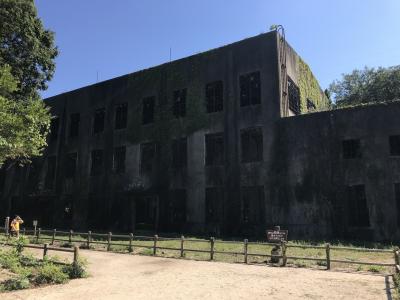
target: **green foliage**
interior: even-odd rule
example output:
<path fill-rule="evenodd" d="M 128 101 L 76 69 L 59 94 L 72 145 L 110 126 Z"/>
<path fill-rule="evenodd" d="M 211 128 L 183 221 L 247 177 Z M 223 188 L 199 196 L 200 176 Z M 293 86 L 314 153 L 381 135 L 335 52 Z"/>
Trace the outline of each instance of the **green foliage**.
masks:
<path fill-rule="evenodd" d="M 4 250 L 0 252 L 0 266 L 3 268 L 8 269 L 14 272 L 18 271 L 18 268 L 20 268 L 19 254 L 15 249 L 12 249 L 4 251 Z"/>
<path fill-rule="evenodd" d="M 68 275 L 70 279 L 83 278 L 87 277 L 88 275 L 85 269 L 87 265 L 87 261 L 80 259 L 79 258 L 78 262 L 68 265 L 63 268 L 63 272 L 67 274 L 69 274 Z"/>
<path fill-rule="evenodd" d="M 26 237 L 20 236 L 15 242 L 14 240 L 15 248 L 15 249 L 20 256 L 23 250 L 25 245 L 28 244 L 28 239 Z"/>
<path fill-rule="evenodd" d="M 370 266 L 368 269 L 369 272 L 375 273 L 379 273 L 383 271 L 384 270 L 382 266 Z"/>
<path fill-rule="evenodd" d="M 19 277 L 9 279 L 1 283 L 0 284 L 0 292 L 3 291 L 10 291 L 17 290 L 26 289 L 30 287 L 30 283 L 28 278 L 24 276 L 17 276 Z"/>
<path fill-rule="evenodd" d="M 39 98 L 33 98 L 29 100 L 21 101 L 15 101 L 8 97 L 16 87 L 16 82 L 10 74 L 10 68 L 8 65 L 0 67 L 0 162 L 0 166 L 7 160 L 17 161 L 22 164 L 28 162 L 31 157 L 39 156 L 46 145 L 46 136 L 49 130 L 50 122 L 50 117 L 49 110 Z"/>
<path fill-rule="evenodd" d="M 331 105 L 329 98 L 321 89 L 318 82 L 311 71 L 308 65 L 299 57 L 298 60 L 299 71 L 298 76 L 298 86 L 300 90 L 300 102 L 301 112 L 303 113 L 308 111 L 307 106 L 307 99 L 312 100 L 316 107 L 315 111 L 320 111 L 329 109 Z"/>
<path fill-rule="evenodd" d="M 64 273 L 62 267 L 56 265 L 51 263 L 44 263 L 38 270 L 38 272 L 34 280 L 36 284 L 45 284 L 54 283 L 58 284 L 65 283 L 69 280 L 69 278 L 68 274 Z"/>
<path fill-rule="evenodd" d="M 400 66 L 392 66 L 394 67 L 383 68 L 381 67 L 376 69 L 366 67 L 362 70 L 354 70 L 349 74 L 343 74 L 341 80 L 337 80 L 332 83 L 329 88 L 330 93 L 331 93 L 337 107 L 343 107 L 370 103 L 387 102 L 400 98 Z"/>
<path fill-rule="evenodd" d="M 0 18 L 1 22 L 0 31 L 0 67 L 7 64 L 11 66 L 11 74 L 17 79 L 18 87 L 15 97 L 19 99 L 25 99 L 37 94 L 37 90 L 44 90 L 47 88 L 46 84 L 53 76 L 55 69 L 55 65 L 54 60 L 58 53 L 58 51 L 54 44 L 54 33 L 45 29 L 41 21 L 38 17 L 34 2 L 31 0 L 0 0 Z"/>

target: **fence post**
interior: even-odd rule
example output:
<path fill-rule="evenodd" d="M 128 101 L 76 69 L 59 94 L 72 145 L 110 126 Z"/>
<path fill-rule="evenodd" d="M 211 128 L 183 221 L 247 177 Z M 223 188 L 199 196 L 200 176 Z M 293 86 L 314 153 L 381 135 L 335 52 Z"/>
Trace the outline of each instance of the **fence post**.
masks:
<path fill-rule="evenodd" d="M 214 258 L 214 245 L 215 241 L 214 237 L 211 237 L 210 240 L 210 260 L 213 260 Z"/>
<path fill-rule="evenodd" d="M 182 234 L 181 238 L 180 249 L 180 256 L 181 258 L 184 257 L 184 237 Z"/>
<path fill-rule="evenodd" d="M 282 254 L 282 265 L 283 267 L 286 266 L 287 261 L 286 252 L 287 248 L 286 246 L 286 242 L 284 241 L 281 242 Z"/>
<path fill-rule="evenodd" d="M 154 235 L 154 240 L 153 251 L 153 255 L 156 256 L 157 245 L 158 235 Z"/>
<path fill-rule="evenodd" d="M 328 242 L 326 245 L 326 260 L 327 270 L 330 270 L 330 245 Z"/>
<path fill-rule="evenodd" d="M 44 244 L 43 253 L 43 258 L 44 260 L 47 255 L 48 249 L 48 244 L 46 243 Z"/>
<path fill-rule="evenodd" d="M 74 246 L 74 263 L 77 263 L 79 258 L 79 248 L 78 246 Z"/>
<path fill-rule="evenodd" d="M 10 217 L 6 217 L 5 222 L 5 235 L 8 235 L 9 231 L 10 219 Z"/>
<path fill-rule="evenodd" d="M 90 231 L 88 231 L 87 240 L 87 248 L 90 249 L 91 236 L 92 232 Z"/>
<path fill-rule="evenodd" d="M 395 272 L 398 273 L 399 271 L 397 267 L 398 264 L 399 266 L 399 248 L 396 247 L 393 251 L 394 251 L 395 267 Z"/>
<path fill-rule="evenodd" d="M 247 264 L 248 262 L 248 239 L 244 239 L 244 263 Z"/>
<path fill-rule="evenodd" d="M 129 246 L 128 250 L 129 252 L 133 252 L 132 244 L 133 238 L 133 233 L 130 233 L 129 238 Z"/>
<path fill-rule="evenodd" d="M 41 228 L 39 228 L 37 232 L 36 239 L 36 243 L 39 243 L 40 236 L 41 232 Z"/>
<path fill-rule="evenodd" d="M 69 232 L 69 242 L 71 245 L 72 242 L 72 238 L 73 232 L 71 229 Z"/>
<path fill-rule="evenodd" d="M 51 243 L 52 246 L 54 243 L 54 242 L 56 235 L 56 229 L 53 229 L 53 233 Z"/>
<path fill-rule="evenodd" d="M 111 249 L 111 241 L 112 233 L 110 232 L 109 231 L 108 236 L 107 251 L 110 251 Z"/>
<path fill-rule="evenodd" d="M 26 236 L 26 228 L 24 226 L 23 231 L 23 236 Z"/>

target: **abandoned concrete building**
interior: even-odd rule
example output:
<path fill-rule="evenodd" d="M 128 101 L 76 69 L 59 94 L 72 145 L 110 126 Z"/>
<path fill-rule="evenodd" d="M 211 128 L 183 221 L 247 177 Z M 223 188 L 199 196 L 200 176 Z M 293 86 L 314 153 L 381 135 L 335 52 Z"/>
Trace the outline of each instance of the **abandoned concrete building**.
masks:
<path fill-rule="evenodd" d="M 309 68 L 277 32 L 273 31 L 209 51 L 58 95 L 45 100 L 53 115 L 48 145 L 43 157 L 36 159 L 28 166 L 2 170 L 0 184 L 1 217 L 16 213 L 21 214 L 27 222 L 38 218 L 40 226 L 50 228 L 94 229 L 130 232 L 141 229 L 160 232 L 193 233 L 237 236 L 262 236 L 267 228 L 277 225 L 289 230 L 289 238 L 353 238 L 383 240 L 400 240 L 400 104 L 394 103 L 327 111 L 329 103 Z"/>

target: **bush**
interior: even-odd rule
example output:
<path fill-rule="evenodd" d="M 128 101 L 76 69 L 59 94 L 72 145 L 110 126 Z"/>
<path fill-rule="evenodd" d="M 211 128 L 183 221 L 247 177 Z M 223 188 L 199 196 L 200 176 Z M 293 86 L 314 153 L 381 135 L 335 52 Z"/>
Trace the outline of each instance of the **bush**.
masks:
<path fill-rule="evenodd" d="M 38 269 L 38 273 L 35 278 L 34 280 L 36 284 L 43 284 L 54 283 L 58 284 L 65 283 L 68 281 L 69 277 L 60 267 L 50 263 L 45 263 Z"/>
<path fill-rule="evenodd" d="M 42 264 L 39 260 L 34 257 L 32 257 L 34 256 L 30 254 L 28 255 L 20 256 L 19 261 L 22 266 L 29 267 L 34 267 L 38 266 Z"/>
<path fill-rule="evenodd" d="M 83 260 L 79 259 L 78 262 L 68 265 L 63 268 L 63 272 L 67 274 L 68 274 L 69 278 L 72 279 L 80 278 L 84 278 L 88 276 L 86 271 L 85 268 L 87 264 L 87 262 Z"/>
<path fill-rule="evenodd" d="M 0 291 L 8 291 L 17 290 L 26 289 L 30 287 L 30 283 L 28 278 L 23 276 L 20 276 L 16 278 L 9 279 L 5 281 L 0 284 Z"/>
<path fill-rule="evenodd" d="M 6 251 L 1 251 L 0 254 L 0 266 L 6 269 L 8 269 L 12 271 L 13 272 L 19 268 L 20 266 L 19 256 L 18 252 L 13 249 Z"/>
<path fill-rule="evenodd" d="M 29 241 L 26 237 L 22 236 L 21 236 L 14 242 L 15 248 L 18 254 L 21 254 L 23 250 L 25 245 L 29 243 Z"/>

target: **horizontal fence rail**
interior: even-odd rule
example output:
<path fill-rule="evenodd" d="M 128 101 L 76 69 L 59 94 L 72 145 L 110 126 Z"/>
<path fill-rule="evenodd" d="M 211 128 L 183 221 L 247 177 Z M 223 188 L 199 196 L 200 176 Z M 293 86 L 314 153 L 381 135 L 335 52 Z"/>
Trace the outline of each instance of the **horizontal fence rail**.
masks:
<path fill-rule="evenodd" d="M 135 248 L 149 249 L 155 257 L 158 250 L 162 250 L 179 251 L 180 257 L 184 257 L 186 253 L 203 253 L 208 254 L 210 260 L 214 260 L 215 254 L 220 255 L 226 255 L 243 256 L 243 262 L 247 264 L 249 257 L 261 257 L 270 258 L 275 263 L 279 262 L 281 266 L 285 266 L 288 260 L 297 260 L 314 261 L 325 265 L 328 271 L 331 267 L 331 263 L 353 264 L 360 265 L 370 265 L 388 267 L 394 267 L 396 272 L 400 274 L 400 256 L 398 248 L 394 249 L 380 249 L 333 246 L 329 244 L 321 245 L 297 245 L 285 242 L 280 243 L 260 242 L 249 242 L 246 238 L 242 241 L 218 241 L 213 237 L 206 239 L 200 239 L 186 238 L 182 236 L 178 238 L 151 236 L 128 234 L 97 233 L 89 231 L 85 232 L 64 231 L 43 229 L 32 229 L 24 228 L 21 233 L 29 236 L 29 232 L 38 244 L 40 240 L 50 241 L 51 246 L 55 241 L 67 243 L 70 247 L 74 243 L 81 243 L 80 247 L 84 247 L 90 249 L 92 245 L 104 245 L 108 251 L 111 251 L 113 246 L 125 247 L 130 253 Z M 394 254 L 394 263 L 386 263 L 362 261 L 339 259 L 332 258 L 332 251 L 346 251 Z M 317 249 L 324 250 L 326 256 L 322 257 L 312 257 L 289 255 L 287 253 L 291 248 L 312 249 Z M 276 247 L 279 251 L 275 253 L 254 253 L 249 251 L 249 245 Z M 224 244 L 235 244 L 242 247 L 243 251 L 225 251 L 216 249 L 216 245 L 222 245 Z M 70 250 L 50 247 L 46 244 L 47 250 L 70 252 L 76 251 L 76 257 L 78 257 L 78 248 L 76 245 L 74 250 Z M 193 247 L 188 249 L 186 243 L 198 244 L 206 244 L 203 249 Z M 168 241 L 177 242 L 176 247 L 160 245 L 160 242 L 170 242 Z M 45 246 L 35 246 L 31 245 L 24 247 L 31 248 L 44 249 Z M 149 244 L 140 244 L 138 241 L 147 243 Z M 3 227 L 0 231 L 6 232 Z"/>
<path fill-rule="evenodd" d="M 42 245 L 34 245 L 30 244 L 26 245 L 23 245 L 23 248 L 32 249 L 36 249 L 43 250 L 43 258 L 44 260 L 47 256 L 49 251 L 72 253 L 73 253 L 73 264 L 77 263 L 79 258 L 79 247 L 74 245 L 74 249 L 70 249 L 54 247 L 50 247 L 49 244 L 46 243 Z M 15 246 L 15 244 L 7 242 L 1 245 L 13 247 Z M 59 262 L 55 262 L 54 263 L 60 264 L 64 264 L 66 263 Z"/>

